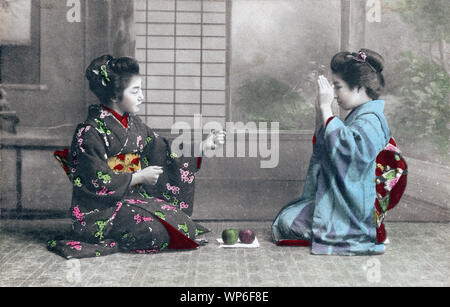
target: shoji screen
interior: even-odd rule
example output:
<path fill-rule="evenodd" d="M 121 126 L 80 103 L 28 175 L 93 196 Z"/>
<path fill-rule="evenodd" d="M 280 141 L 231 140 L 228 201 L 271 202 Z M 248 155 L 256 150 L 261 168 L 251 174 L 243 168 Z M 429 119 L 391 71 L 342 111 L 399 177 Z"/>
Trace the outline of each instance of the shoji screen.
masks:
<path fill-rule="evenodd" d="M 177 121 L 183 121 L 193 124 L 194 114 L 202 114 L 203 123 L 214 120 L 224 124 L 226 117 L 227 83 L 227 32 L 229 20 L 227 12 L 227 0 L 135 0 L 136 40 L 136 57 L 139 61 L 144 82 L 145 105 L 141 107 L 140 114 L 149 126 L 156 129 L 170 129 L 173 123 Z"/>

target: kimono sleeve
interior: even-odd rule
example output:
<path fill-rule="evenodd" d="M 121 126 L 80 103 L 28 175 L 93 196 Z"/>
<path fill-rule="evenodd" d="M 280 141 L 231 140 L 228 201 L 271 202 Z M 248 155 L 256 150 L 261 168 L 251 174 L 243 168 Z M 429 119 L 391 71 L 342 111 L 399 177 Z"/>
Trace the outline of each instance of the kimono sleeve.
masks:
<path fill-rule="evenodd" d="M 322 125 L 317 133 L 313 135 L 312 144 L 313 148 L 312 149 L 312 155 L 311 155 L 307 172 L 306 179 L 304 187 L 302 196 L 305 198 L 314 198 L 317 190 L 317 178 L 321 168 L 321 160 L 324 153 L 324 133 L 325 129 Z"/>
<path fill-rule="evenodd" d="M 313 150 L 310 164 L 314 163 L 318 163 L 320 161 L 321 151 L 323 150 L 324 136 L 325 130 L 328 125 L 335 117 L 336 116 L 331 116 L 327 121 L 325 125 L 322 125 L 317 133 L 317 137 L 314 133 L 312 140 Z"/>
<path fill-rule="evenodd" d="M 372 113 L 364 113 L 359 116 L 350 125 L 345 125 L 340 119 L 336 117 L 331 120 L 325 128 L 323 138 L 325 150 L 330 157 L 331 162 L 332 161 L 350 164 L 353 160 L 362 168 L 366 167 L 369 163 L 373 162 L 380 151 L 384 148 L 386 140 L 385 134 L 383 130 L 378 116 Z"/>
<path fill-rule="evenodd" d="M 129 190 L 132 177 L 131 173 L 116 173 L 111 170 L 107 162 L 107 156 L 104 138 L 95 128 L 89 125 L 84 125 L 78 127 L 73 140 L 71 150 L 70 163 L 73 174 L 72 180 L 75 191 L 80 197 L 94 199 L 103 205 L 110 202 L 113 203 L 122 199 Z"/>
<path fill-rule="evenodd" d="M 150 196 L 157 197 L 175 206 L 180 208 L 188 215 L 192 215 L 194 197 L 195 183 L 195 176 L 200 167 L 199 158 L 195 157 L 189 157 L 179 156 L 171 150 L 172 144 L 170 140 L 160 136 L 149 129 L 149 134 L 145 142 L 145 146 L 142 155 L 142 164 L 144 168 L 150 166 L 159 166 L 163 167 L 163 173 L 159 176 L 158 181 L 154 186 L 150 185 L 144 185 L 145 189 Z"/>

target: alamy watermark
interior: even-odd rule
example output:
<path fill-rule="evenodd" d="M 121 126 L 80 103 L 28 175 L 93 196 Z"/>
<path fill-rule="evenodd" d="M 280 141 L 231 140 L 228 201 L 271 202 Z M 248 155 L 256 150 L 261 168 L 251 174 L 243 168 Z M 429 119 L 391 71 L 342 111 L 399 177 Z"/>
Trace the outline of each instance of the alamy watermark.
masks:
<path fill-rule="evenodd" d="M 67 271 L 66 272 L 66 280 L 70 283 L 75 284 L 80 282 L 81 280 L 81 265 L 79 260 L 77 259 L 71 259 L 66 262 Z"/>
<path fill-rule="evenodd" d="M 271 122 L 268 130 L 268 122 L 249 122 L 245 124 L 241 122 L 226 122 L 224 127 L 220 122 L 212 121 L 206 123 L 202 126 L 202 118 L 201 114 L 195 114 L 193 128 L 188 122 L 179 121 L 172 125 L 171 133 L 174 134 L 182 133 L 173 140 L 171 147 L 172 153 L 186 157 L 253 157 L 258 157 L 262 159 L 260 163 L 260 168 L 274 168 L 278 166 L 279 160 L 279 122 Z M 202 140 L 204 134 L 208 134 L 211 131 L 222 131 L 226 131 L 226 139 L 225 146 L 215 149 L 202 151 L 199 146 L 194 146 L 193 153 L 191 147 L 182 145 L 192 143 L 192 132 L 194 144 L 199 144 Z M 245 135 L 248 134 L 248 139 Z"/>
<path fill-rule="evenodd" d="M 77 23 L 81 22 L 81 5 L 80 0 L 67 0 L 66 5 L 66 6 L 70 7 L 66 14 L 66 18 L 69 23 L 72 23 L 77 22 Z"/>
<path fill-rule="evenodd" d="M 379 259 L 372 257 L 370 257 L 367 261 L 365 265 L 361 266 L 366 273 L 366 280 L 370 283 L 377 283 L 381 282 L 381 263 Z"/>

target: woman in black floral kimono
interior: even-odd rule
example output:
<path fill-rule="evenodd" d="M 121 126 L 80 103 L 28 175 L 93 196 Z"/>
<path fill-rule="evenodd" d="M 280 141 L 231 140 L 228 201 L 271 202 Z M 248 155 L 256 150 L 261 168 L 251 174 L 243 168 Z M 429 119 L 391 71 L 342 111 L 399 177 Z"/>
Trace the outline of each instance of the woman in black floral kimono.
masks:
<path fill-rule="evenodd" d="M 94 60 L 86 70 L 86 74 L 91 90 L 99 99 L 102 104 L 90 106 L 87 120 L 77 126 L 67 160 L 66 171 L 73 184 L 73 192 L 71 210 L 73 223 L 70 240 L 49 240 L 48 248 L 66 258 L 79 258 L 105 255 L 117 252 L 151 253 L 166 250 L 192 249 L 200 246 L 195 237 L 209 231 L 191 219 L 194 191 L 195 174 L 200 166 L 201 158 L 187 158 L 172 152 L 169 140 L 161 137 L 143 123 L 139 117 L 134 116 L 143 100 L 138 62 L 130 57 L 114 58 L 108 54 Z M 224 142 L 224 132 L 211 134 L 200 145 L 202 150 L 211 149 Z"/>

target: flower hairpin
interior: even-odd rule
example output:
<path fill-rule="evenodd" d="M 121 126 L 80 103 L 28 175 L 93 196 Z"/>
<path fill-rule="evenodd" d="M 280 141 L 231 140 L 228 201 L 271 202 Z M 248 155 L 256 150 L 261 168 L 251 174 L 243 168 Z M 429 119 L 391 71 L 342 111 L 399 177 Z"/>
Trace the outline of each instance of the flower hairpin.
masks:
<path fill-rule="evenodd" d="M 105 64 L 100 67 L 101 71 L 95 70 L 92 71 L 97 75 L 101 75 L 102 77 L 102 84 L 103 86 L 107 86 L 106 82 L 111 82 L 111 81 L 108 74 L 107 70 L 107 66 L 109 62 L 109 59 Z"/>
<path fill-rule="evenodd" d="M 354 57 L 354 59 L 360 62 L 366 62 L 366 60 L 367 56 L 365 52 L 360 51 L 358 54 L 358 56 Z"/>
<path fill-rule="evenodd" d="M 367 56 L 365 52 L 361 51 L 359 51 L 357 56 L 353 56 L 353 59 L 359 62 L 367 64 L 375 73 L 376 71 L 376 70 L 371 64 L 366 61 Z"/>

